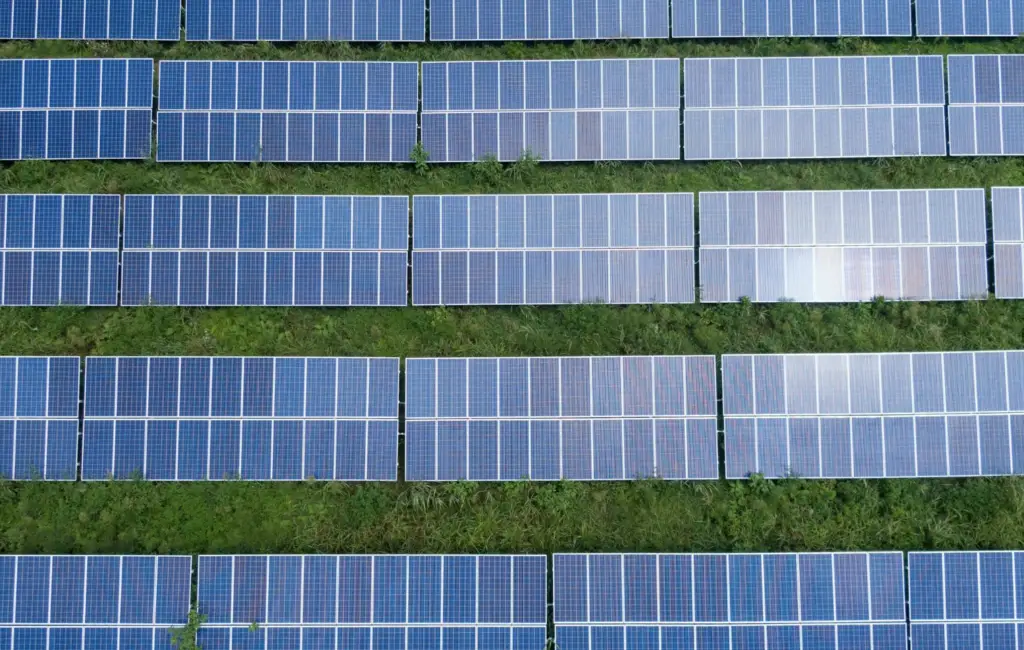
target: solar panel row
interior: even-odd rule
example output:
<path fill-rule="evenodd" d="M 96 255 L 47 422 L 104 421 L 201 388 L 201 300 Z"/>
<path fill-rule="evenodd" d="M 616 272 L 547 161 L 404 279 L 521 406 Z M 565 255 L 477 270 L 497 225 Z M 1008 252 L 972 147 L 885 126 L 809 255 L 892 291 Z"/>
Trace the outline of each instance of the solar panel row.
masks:
<path fill-rule="evenodd" d="M 668 0 L 432 0 L 430 41 L 544 40 L 561 40 L 667 38 L 669 30 Z"/>
<path fill-rule="evenodd" d="M 1024 63 L 1024 55 L 949 55 L 948 60 L 949 102 L 949 152 L 952 156 L 975 155 L 1024 155 Z"/>
<path fill-rule="evenodd" d="M 0 39 L 33 39 L 180 40 L 181 0 L 0 0 Z"/>
<path fill-rule="evenodd" d="M 1016 36 L 1024 32 L 1024 5 L 1018 0 L 976 0 L 969 2 L 958 0 L 915 0 L 916 34 L 921 37 L 938 36 L 969 36 L 973 37 L 994 36 Z"/>
<path fill-rule="evenodd" d="M 189 0 L 186 15 L 186 40 L 197 41 L 424 41 L 425 0 Z"/>
<path fill-rule="evenodd" d="M 824 37 L 855 36 L 881 37 L 890 36 L 911 36 L 910 0 L 672 0 L 672 37 L 677 38 L 765 37 L 770 36 Z"/>
<path fill-rule="evenodd" d="M 1024 298 L 1024 222 L 1022 222 L 1022 187 L 993 187 L 992 192 L 992 230 L 994 246 L 994 259 L 995 293 L 998 298 Z"/>

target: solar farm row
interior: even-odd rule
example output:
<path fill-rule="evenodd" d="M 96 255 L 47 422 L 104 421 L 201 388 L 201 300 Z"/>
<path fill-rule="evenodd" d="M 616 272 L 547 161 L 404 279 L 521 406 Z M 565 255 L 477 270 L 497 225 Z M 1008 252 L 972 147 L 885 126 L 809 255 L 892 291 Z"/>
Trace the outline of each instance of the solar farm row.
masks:
<path fill-rule="evenodd" d="M 187 305 L 405 306 L 418 305 L 571 304 L 684 304 L 700 302 L 853 302 L 882 297 L 892 300 L 967 300 L 987 297 L 991 284 L 987 264 L 986 198 L 984 189 L 709 192 L 699 194 L 700 242 L 696 245 L 694 193 L 416 196 L 412 198 L 412 244 L 409 248 L 409 198 L 401 196 L 130 195 L 122 197 L 107 195 L 0 195 L 0 305 Z M 1024 197 L 1021 188 L 992 188 L 994 291 L 998 298 L 1024 298 Z"/>
<path fill-rule="evenodd" d="M 929 156 L 1024 155 L 1024 55 L 949 55 L 947 67 L 942 56 L 882 56 L 684 59 L 683 111 L 680 116 L 680 59 L 637 59 L 445 62 L 161 61 L 155 156 L 160 162 L 352 162 L 407 163 L 424 153 L 429 162 L 515 161 L 526 155 L 545 161 L 664 160 L 688 160 L 799 159 Z M 147 59 L 8 59 L 0 63 L 0 159 L 146 159 L 152 155 L 153 60 Z"/>
<path fill-rule="evenodd" d="M 1024 351 L 851 354 L 723 355 L 720 380 L 714 356 L 438 358 L 406 359 L 404 381 L 404 476 L 407 481 L 622 480 L 650 477 L 678 480 L 718 479 L 720 475 L 719 447 L 724 449 L 725 477 L 886 478 L 1024 475 Z M 0 357 L 0 475 L 14 479 L 93 480 L 142 478 L 148 480 L 398 480 L 400 363 L 398 358 L 186 357 L 88 357 L 85 362 L 83 418 L 79 420 L 80 364 L 75 357 Z M 721 387 L 724 445 L 719 442 L 717 394 Z"/>
<path fill-rule="evenodd" d="M 548 559 L 546 555 L 199 555 L 196 597 L 192 599 L 192 556 L 0 556 L 0 644 L 13 648 L 89 648 L 151 650 L 172 648 L 171 631 L 185 627 L 191 608 L 205 619 L 194 641 L 207 650 L 242 648 L 269 650 L 451 650 L 535 650 L 548 644 Z M 771 648 L 907 650 L 908 638 L 913 649 L 1015 648 L 1024 620 L 1024 553 L 1011 551 L 884 552 L 696 554 L 553 554 L 552 567 L 554 642 L 566 650 L 726 649 Z"/>
<path fill-rule="evenodd" d="M 916 0 L 916 30 L 911 30 L 911 0 L 605 0 L 433 0 L 430 4 L 430 41 L 637 39 L 670 37 L 681 38 L 777 37 L 881 37 L 938 36 L 1011 37 L 1024 32 L 1024 9 L 1017 0 L 980 0 L 966 5 L 958 0 Z M 191 41 L 324 41 L 421 42 L 426 40 L 426 0 L 187 0 L 185 10 L 185 39 Z M 1 0 L 0 5 L 0 39 L 180 40 L 182 0 Z"/>

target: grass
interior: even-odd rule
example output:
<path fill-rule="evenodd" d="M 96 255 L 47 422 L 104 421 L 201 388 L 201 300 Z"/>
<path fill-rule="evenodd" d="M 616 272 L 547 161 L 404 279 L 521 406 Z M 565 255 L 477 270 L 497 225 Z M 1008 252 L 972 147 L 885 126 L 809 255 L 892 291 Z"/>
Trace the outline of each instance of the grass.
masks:
<path fill-rule="evenodd" d="M 1024 478 L 966 480 L 671 482 L 559 484 L 377 484 L 143 483 L 0 483 L 0 553 L 456 552 L 686 551 L 1024 548 Z M 0 354 L 532 355 L 863 351 L 1024 348 L 1024 303 L 991 300 L 967 304 L 879 303 L 846 306 L 754 305 L 619 307 L 406 309 L 34 309 L 0 309 Z M 736 164 L 726 163 L 590 164 L 403 166 L 158 165 L 154 163 L 20 162 L 0 168 L 0 192 L 219 193 L 395 193 L 578 192 L 937 187 L 1024 185 L 1022 159 L 933 159 Z M 417 60 L 634 56 L 710 56 L 887 53 L 1024 52 L 1024 41 L 849 40 L 845 39 L 528 45 L 516 43 L 473 47 L 309 45 L 298 46 L 48 42 L 0 44 L 0 57 L 147 56 L 156 58 L 363 59 Z"/>

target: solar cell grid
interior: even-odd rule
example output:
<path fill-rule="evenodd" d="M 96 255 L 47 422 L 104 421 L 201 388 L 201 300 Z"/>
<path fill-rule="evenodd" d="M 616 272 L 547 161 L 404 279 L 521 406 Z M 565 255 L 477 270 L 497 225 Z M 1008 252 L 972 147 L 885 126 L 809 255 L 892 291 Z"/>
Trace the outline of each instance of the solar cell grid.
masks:
<path fill-rule="evenodd" d="M 151 149 L 151 119 L 153 91 L 153 61 L 149 59 L 9 59 L 0 61 L 0 160 L 38 159 L 98 159 L 149 158 Z"/>
<path fill-rule="evenodd" d="M 975 37 L 994 36 L 1016 36 L 1024 32 L 1024 9 L 1019 0 L 979 0 L 965 3 L 961 0 L 917 0 L 915 4 L 916 26 L 916 34 L 921 37 L 938 36 L 968 36 Z"/>
<path fill-rule="evenodd" d="M 667 38 L 669 34 L 669 0 L 532 0 L 528 2 L 496 2 L 492 0 L 435 0 L 431 6 L 431 41 L 548 40 L 620 39 L 629 38 Z"/>
<path fill-rule="evenodd" d="M 422 143 L 432 162 L 465 162 L 494 157 L 502 161 L 515 161 L 527 154 L 545 161 L 679 159 L 679 59 L 609 59 L 599 60 L 441 62 L 423 63 Z"/>
<path fill-rule="evenodd" d="M 180 35 L 181 0 L 0 0 L 0 39 L 27 39 L 178 40 Z"/>
<path fill-rule="evenodd" d="M 700 194 L 701 234 L 701 299 L 705 302 L 735 301 L 745 297 L 756 302 L 794 301 L 807 302 L 869 301 L 877 296 L 905 300 L 959 300 L 985 297 L 988 292 L 986 237 L 986 206 L 984 189 L 790 192 L 713 192 Z"/>
<path fill-rule="evenodd" d="M 921 156 L 946 156 L 945 127 L 945 85 L 942 56 L 853 56 L 845 57 L 742 58 L 686 59 L 684 63 L 684 110 L 685 159 L 704 160 Z"/>
<path fill-rule="evenodd" d="M 667 357 L 578 357 L 407 359 L 406 364 L 405 477 L 409 481 L 492 480 L 619 480 L 655 476 L 670 479 L 711 479 L 718 478 L 715 361 L 711 356 Z"/>
<path fill-rule="evenodd" d="M 949 125 L 949 153 L 953 156 L 976 155 L 1024 155 L 1024 55 L 950 55 L 948 59 L 949 103 L 948 113 Z"/>
<path fill-rule="evenodd" d="M 401 196 L 128 195 L 125 200 L 124 261 L 122 271 L 122 305 L 303 305 L 308 306 L 407 305 L 408 233 L 408 198 Z"/>
<path fill-rule="evenodd" d="M 413 197 L 413 305 L 460 304 L 566 304 L 588 302 L 623 304 L 650 303 L 685 303 L 694 302 L 694 275 L 693 194 L 670 194 L 512 195 L 420 196 Z"/>
<path fill-rule="evenodd" d="M 870 37 L 911 36 L 910 0 L 714 0 L 707 2 L 700 0 L 672 0 L 673 38 L 700 37 L 704 38 L 785 36 L 814 37 L 864 36 Z"/>
<path fill-rule="evenodd" d="M 239 478 L 246 480 L 396 480 L 399 359 L 389 358 L 89 357 L 86 362 L 85 415 L 82 480 L 124 479 L 139 475 L 148 480 L 213 480 Z"/>
<path fill-rule="evenodd" d="M 1024 392 L 1024 352 L 965 352 L 799 355 L 724 355 L 722 362 L 723 398 L 727 478 L 743 478 L 754 472 L 770 477 L 858 478 L 1008 475 L 1024 473 Z"/>

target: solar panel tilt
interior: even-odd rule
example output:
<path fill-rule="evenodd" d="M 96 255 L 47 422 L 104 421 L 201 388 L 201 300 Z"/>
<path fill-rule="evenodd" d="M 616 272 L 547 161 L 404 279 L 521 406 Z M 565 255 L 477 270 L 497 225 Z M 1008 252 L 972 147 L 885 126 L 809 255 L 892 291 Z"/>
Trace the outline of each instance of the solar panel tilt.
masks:
<path fill-rule="evenodd" d="M 158 160 L 166 162 L 212 161 L 323 162 L 408 162 L 417 138 L 418 63 L 358 62 L 161 61 L 159 109 L 157 119 Z"/>
<path fill-rule="evenodd" d="M 710 554 L 554 554 L 554 611 L 556 643 L 561 650 L 631 650 L 644 648 L 759 649 L 802 648 L 806 650 L 844 649 L 905 650 L 906 642 L 903 560 L 900 552 L 858 553 Z"/>
<path fill-rule="evenodd" d="M 395 358 L 88 357 L 86 365 L 82 480 L 124 479 L 139 476 L 147 480 L 214 480 L 238 478 L 245 480 L 395 480 L 397 460 L 398 390 L 399 359 Z"/>
<path fill-rule="evenodd" d="M 1024 155 L 1024 55 L 949 55 L 948 60 L 949 102 L 949 152 L 951 156 L 972 155 Z"/>
<path fill-rule="evenodd" d="M 425 0 L 189 0 L 186 16 L 186 40 L 195 41 L 424 41 Z"/>
<path fill-rule="evenodd" d="M 655 476 L 667 479 L 718 479 L 715 360 L 713 356 L 663 357 L 578 357 L 406 359 L 405 476 L 407 481 L 498 480 L 624 480 Z"/>
<path fill-rule="evenodd" d="M 449 556 L 403 555 L 371 556 L 344 555 L 238 556 L 199 556 L 198 611 L 207 617 L 197 637 L 204 650 L 227 650 L 231 648 L 383 650 L 497 650 L 539 650 L 546 646 L 547 568 L 545 556 L 471 555 Z"/>
<path fill-rule="evenodd" d="M 545 161 L 679 159 L 679 59 L 607 59 L 603 60 L 443 62 L 423 63 L 422 143 L 432 162 L 465 162 L 494 157 L 502 161 L 515 161 L 526 155 Z"/>
<path fill-rule="evenodd" d="M 0 39 L 24 39 L 179 40 L 180 34 L 181 0 L 0 0 Z"/>
<path fill-rule="evenodd" d="M 434 0 L 431 4 L 431 41 L 544 40 L 559 40 L 669 38 L 669 0 L 531 0 L 527 1 L 477 0 Z"/>
<path fill-rule="evenodd" d="M 1018 640 L 1024 632 L 1024 553 L 1009 551 L 964 552 L 908 552 L 910 623 L 911 644 L 914 649 L 925 648 L 937 650 L 976 650 L 996 648 L 1014 649 L 1020 647 Z"/>
<path fill-rule="evenodd" d="M 787 355 L 724 355 L 722 361 L 722 374 L 727 478 L 744 478 L 756 472 L 768 477 L 857 478 L 1010 475 L 1024 472 L 1024 352 L 979 352 Z"/>
<path fill-rule="evenodd" d="M 171 630 L 187 623 L 191 593 L 191 556 L 15 556 L 0 556 L 0 590 L 5 595 L 0 601 L 0 647 L 22 650 L 104 649 L 109 650 L 167 650 L 171 649 Z"/>
<path fill-rule="evenodd" d="M 694 302 L 694 248 L 693 193 L 670 194 L 515 195 L 417 196 L 413 198 L 413 305 L 494 304 L 561 304 L 597 302 L 621 304 Z"/>
<path fill-rule="evenodd" d="M 676 38 L 763 37 L 767 36 L 826 37 L 853 36 L 860 37 L 911 36 L 910 0 L 710 0 L 672 0 L 673 25 L 671 34 Z"/>
<path fill-rule="evenodd" d="M 992 187 L 992 213 L 994 250 L 995 294 L 997 298 L 1024 298 L 1024 223 L 1022 223 L 1022 196 L 1020 187 Z"/>
<path fill-rule="evenodd" d="M 853 56 L 845 57 L 742 58 L 686 59 L 684 78 L 684 155 L 687 160 L 846 158 L 946 155 L 945 126 L 945 91 L 942 56 Z"/>
<path fill-rule="evenodd" d="M 987 297 L 986 204 L 984 189 L 787 192 L 717 192 L 700 194 L 701 234 L 701 301 L 706 302 L 736 301 L 745 297 L 753 301 L 846 302 L 870 300 L 877 296 L 905 300 L 960 300 Z"/>
<path fill-rule="evenodd" d="M 1024 32 L 1024 9 L 1018 0 L 976 0 L 966 3 L 961 0 L 915 0 L 916 34 L 921 37 L 938 36 L 969 36 L 973 37 L 996 36 L 1016 36 Z"/>
<path fill-rule="evenodd" d="M 0 59 L 0 160 L 41 159 L 137 159 L 150 157 L 153 90 L 153 61 L 148 59 Z"/>
<path fill-rule="evenodd" d="M 78 357 L 0 357 L 0 478 L 20 480 L 38 479 L 49 480 L 75 480 L 77 476 L 78 452 L 78 415 L 80 376 Z"/>
<path fill-rule="evenodd" d="M 0 305 L 117 305 L 118 284 L 120 197 L 108 195 L 0 195 Z"/>
<path fill-rule="evenodd" d="M 408 197 L 401 196 L 128 195 L 125 200 L 124 262 L 122 269 L 122 305 L 302 305 L 307 306 L 406 305 L 408 260 Z"/>

